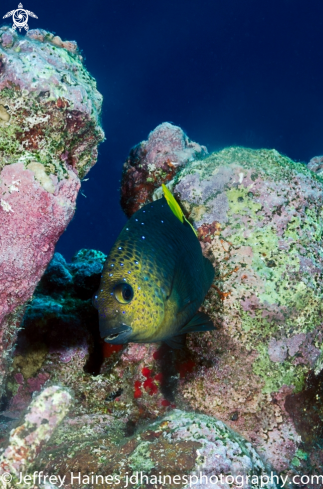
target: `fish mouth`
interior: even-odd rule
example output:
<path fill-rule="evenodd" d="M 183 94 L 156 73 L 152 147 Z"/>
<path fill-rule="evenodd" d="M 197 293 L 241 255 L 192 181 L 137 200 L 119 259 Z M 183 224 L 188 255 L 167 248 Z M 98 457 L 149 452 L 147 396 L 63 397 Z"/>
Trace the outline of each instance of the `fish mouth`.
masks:
<path fill-rule="evenodd" d="M 112 328 L 103 332 L 105 333 L 100 335 L 103 336 L 105 342 L 113 344 L 123 344 L 128 342 L 130 337 L 132 333 L 132 329 L 131 327 L 124 324 L 123 324 L 118 327 L 114 328 Z"/>

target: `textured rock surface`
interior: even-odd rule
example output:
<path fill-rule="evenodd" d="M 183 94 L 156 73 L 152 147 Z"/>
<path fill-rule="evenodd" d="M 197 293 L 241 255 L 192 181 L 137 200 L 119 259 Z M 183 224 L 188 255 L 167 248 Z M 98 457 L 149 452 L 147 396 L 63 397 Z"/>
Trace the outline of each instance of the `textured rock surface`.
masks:
<path fill-rule="evenodd" d="M 72 263 L 67 264 L 61 254 L 55 253 L 34 294 L 33 300 L 28 306 L 18 334 L 12 362 L 8 372 L 6 386 L 6 412 L 20 414 L 29 404 L 33 393 L 38 392 L 47 381 L 68 385 L 74 389 L 78 399 L 82 397 L 84 389 L 91 383 L 91 373 L 98 373 L 103 359 L 101 343 L 99 337 L 97 314 L 91 303 L 91 297 L 99 284 L 102 267 L 105 257 L 103 253 L 86 250 L 80 250 L 73 259 Z"/>
<path fill-rule="evenodd" d="M 41 30 L 29 31 L 26 36 L 20 36 L 13 30 L 3 26 L 0 30 L 0 231 L 1 236 L 0 251 L 0 386 L 10 359 L 10 351 L 15 339 L 15 332 L 21 318 L 24 303 L 29 299 L 52 256 L 56 242 L 74 214 L 76 197 L 80 186 L 80 180 L 95 162 L 97 157 L 97 145 L 104 137 L 98 118 L 103 97 L 97 92 L 95 82 L 85 69 L 75 43 L 62 41 L 56 36 Z"/>
<path fill-rule="evenodd" d="M 20 486 L 19 481 L 22 475 L 26 474 L 27 470 L 32 464 L 45 443 L 49 440 L 54 431 L 65 417 L 69 410 L 72 399 L 71 395 L 66 389 L 56 386 L 52 386 L 47 388 L 32 401 L 21 425 L 11 431 L 9 439 L 9 444 L 0 457 L 0 475 L 3 489 L 13 487 Z M 13 477 L 11 481 L 6 479 L 9 473 Z"/>
<path fill-rule="evenodd" d="M 245 443 L 241 437 L 230 430 L 222 423 L 204 415 L 186 413 L 177 409 L 157 422 L 142 425 L 134 435 L 127 434 L 127 427 L 121 422 L 116 422 L 111 416 L 83 416 L 79 418 L 66 419 L 56 432 L 47 447 L 37 458 L 34 466 L 36 470 L 65 477 L 64 484 L 65 489 L 83 487 L 87 483 L 90 488 L 124 487 L 131 482 L 130 487 L 164 487 L 168 489 L 189 487 L 190 476 L 195 488 L 206 489 L 213 487 L 229 489 L 230 484 L 225 482 L 226 476 L 239 477 L 240 487 L 251 488 L 260 488 L 260 477 L 265 477 L 268 473 L 267 468 L 249 443 Z M 110 475 L 110 481 L 106 482 L 100 478 L 91 480 L 92 474 Z M 258 477 L 258 483 L 250 484 L 246 483 L 245 476 Z M 275 489 L 276 486 L 265 479 L 263 487 Z M 224 483 L 215 486 L 215 476 L 221 477 L 221 473 Z M 157 485 L 159 476 L 169 476 L 172 482 L 166 477 L 163 484 Z M 196 481 L 200 476 L 200 471 L 205 477 L 200 485 Z M 212 482 L 207 484 L 205 479 L 212 475 Z M 81 475 L 80 482 L 75 476 Z M 141 475 L 146 475 L 143 479 L 141 484 Z M 75 474 L 72 482 L 71 473 Z M 172 481 L 177 475 L 176 483 Z"/>
<path fill-rule="evenodd" d="M 243 148 L 227 148 L 204 159 L 187 162 L 169 182 L 170 186 L 198 231 L 204 253 L 212 260 L 217 271 L 215 290 L 209 291 L 203 309 L 209 313 L 218 327 L 218 332 L 201 335 L 190 335 L 187 343 L 193 369 L 191 377 L 180 383 L 175 403 L 189 403 L 192 409 L 200 410 L 223 420 L 255 444 L 266 459 L 278 470 L 320 470 L 320 461 L 316 465 L 312 460 L 321 458 L 312 449 L 321 438 L 323 423 L 321 380 L 322 358 L 322 233 L 323 226 L 322 197 L 323 184 L 319 176 L 304 165 L 294 163 L 274 150 L 250 150 Z M 146 195 L 148 200 L 161 197 L 159 189 Z M 135 167 L 142 164 L 138 160 Z"/>
<path fill-rule="evenodd" d="M 149 135 L 147 141 L 143 141 L 136 146 L 131 150 L 128 158 L 124 164 L 121 188 L 121 204 L 125 213 L 128 217 L 134 213 L 141 205 L 145 203 L 150 194 L 164 182 L 169 180 L 177 173 L 181 166 L 185 165 L 187 162 L 203 156 L 207 153 L 207 149 L 203 146 L 190 140 L 180 127 L 167 123 L 163 123 L 155 128 Z"/>

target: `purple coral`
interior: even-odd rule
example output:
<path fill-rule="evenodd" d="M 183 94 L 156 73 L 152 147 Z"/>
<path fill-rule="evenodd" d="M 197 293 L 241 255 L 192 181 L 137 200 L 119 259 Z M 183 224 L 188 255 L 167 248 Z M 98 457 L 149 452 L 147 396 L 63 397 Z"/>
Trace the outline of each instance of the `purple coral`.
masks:
<path fill-rule="evenodd" d="M 158 126 L 150 133 L 147 141 L 143 141 L 134 147 L 131 151 L 124 165 L 121 189 L 121 204 L 127 216 L 130 216 L 146 202 L 150 200 L 155 189 L 167 181 L 178 172 L 179 168 L 195 158 L 206 155 L 208 150 L 205 147 L 191 141 L 180 127 L 167 123 L 163 123 Z"/>
<path fill-rule="evenodd" d="M 48 441 L 56 427 L 60 424 L 68 412 L 72 401 L 72 396 L 66 389 L 56 386 L 51 386 L 46 389 L 33 400 L 24 419 L 24 423 L 11 432 L 8 446 L 0 457 L 0 475 L 7 471 L 15 477 L 20 477 L 20 473 L 24 474 L 32 463 L 46 441 Z"/>

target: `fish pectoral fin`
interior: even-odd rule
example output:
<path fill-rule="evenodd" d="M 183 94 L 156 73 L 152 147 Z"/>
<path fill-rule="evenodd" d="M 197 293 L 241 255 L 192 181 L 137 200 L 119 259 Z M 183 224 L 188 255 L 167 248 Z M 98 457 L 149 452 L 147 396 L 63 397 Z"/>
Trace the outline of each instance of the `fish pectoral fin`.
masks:
<path fill-rule="evenodd" d="M 181 334 L 184 334 L 194 332 L 202 332 L 206 331 L 215 330 L 216 329 L 212 321 L 207 314 L 206 314 L 202 312 L 198 312 L 186 325 L 184 325 L 180 331 Z"/>
<path fill-rule="evenodd" d="M 173 349 L 181 349 L 185 347 L 186 342 L 186 338 L 185 334 L 179 334 L 181 335 L 174 336 L 163 341 L 165 343 Z"/>

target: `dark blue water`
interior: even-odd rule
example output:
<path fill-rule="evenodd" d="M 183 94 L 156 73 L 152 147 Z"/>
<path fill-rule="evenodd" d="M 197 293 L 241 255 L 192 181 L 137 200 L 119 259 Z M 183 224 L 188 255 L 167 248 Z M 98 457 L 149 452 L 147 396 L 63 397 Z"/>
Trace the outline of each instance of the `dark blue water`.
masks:
<path fill-rule="evenodd" d="M 148 133 L 163 121 L 169 121 L 181 126 L 191 138 L 213 150 L 229 145 L 274 148 L 296 160 L 307 162 L 312 156 L 323 153 L 323 4 L 322 0 L 184 0 L 93 1 L 58 0 L 54 1 L 23 0 L 24 8 L 33 11 L 40 19 L 30 19 L 30 28 L 41 27 L 55 32 L 64 39 L 76 40 L 83 51 L 88 69 L 97 80 L 98 87 L 104 98 L 102 119 L 107 141 L 100 146 L 98 163 L 88 175 L 89 181 L 83 183 L 82 190 L 86 197 L 79 195 L 76 215 L 57 245 L 57 250 L 69 259 L 80 247 L 93 248 L 108 252 L 125 221 L 119 203 L 119 183 L 123 163 L 131 147 L 147 137 Z M 17 7 L 18 0 L 7 0 L 1 3 L 3 13 Z"/>

